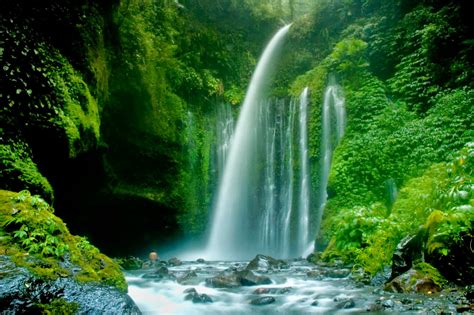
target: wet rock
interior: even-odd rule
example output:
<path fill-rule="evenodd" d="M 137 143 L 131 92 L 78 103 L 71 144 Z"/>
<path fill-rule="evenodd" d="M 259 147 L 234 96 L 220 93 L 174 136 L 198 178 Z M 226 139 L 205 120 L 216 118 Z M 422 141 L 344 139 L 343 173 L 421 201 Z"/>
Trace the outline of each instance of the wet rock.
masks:
<path fill-rule="evenodd" d="M 353 299 L 351 298 L 348 299 L 337 303 L 336 308 L 339 309 L 349 309 L 354 307 L 355 305 L 355 303 Z"/>
<path fill-rule="evenodd" d="M 143 275 L 142 278 L 147 279 L 151 279 L 159 281 L 164 280 L 176 280 L 176 278 L 174 275 L 170 274 L 168 268 L 161 266 L 161 267 L 154 269 L 154 270 Z"/>
<path fill-rule="evenodd" d="M 211 297 L 206 294 L 195 294 L 192 299 L 192 302 L 195 303 L 213 303 L 213 301 Z"/>
<path fill-rule="evenodd" d="M 286 294 L 290 292 L 292 288 L 290 287 L 286 287 L 282 288 L 258 288 L 253 291 L 253 294 Z"/>
<path fill-rule="evenodd" d="M 250 301 L 250 304 L 259 306 L 271 304 L 277 301 L 276 300 L 274 297 L 270 296 L 265 296 L 261 297 L 254 299 Z"/>
<path fill-rule="evenodd" d="M 351 308 L 355 306 L 355 302 L 354 301 L 351 297 L 344 295 L 339 295 L 334 298 L 333 301 L 337 303 L 336 306 L 336 308 L 341 309 L 347 309 Z"/>
<path fill-rule="evenodd" d="M 35 305 L 40 304 L 49 304 L 55 300 L 61 298 L 70 303 L 76 303 L 78 307 L 77 313 L 82 314 L 101 314 L 105 313 L 116 314 L 141 314 L 139 309 L 128 295 L 112 287 L 93 283 L 79 283 L 69 277 L 65 277 L 54 280 L 50 280 L 40 279 L 34 276 L 27 270 L 19 267 L 7 256 L 0 256 L 0 307 L 2 314 L 41 314 L 40 309 Z"/>
<path fill-rule="evenodd" d="M 171 266 L 178 266 L 182 265 L 182 263 L 178 258 L 174 257 L 168 260 L 168 265 Z"/>
<path fill-rule="evenodd" d="M 320 259 L 320 253 L 318 252 L 314 252 L 310 254 L 309 254 L 306 259 L 308 262 L 316 264 L 314 263 L 317 263 Z"/>
<path fill-rule="evenodd" d="M 183 293 L 186 293 L 184 300 L 188 301 L 192 301 L 194 303 L 213 303 L 213 301 L 211 297 L 209 295 L 205 294 L 199 294 L 196 290 L 195 288 L 189 288 L 185 290 L 184 289 Z"/>
<path fill-rule="evenodd" d="M 390 279 L 391 271 L 390 267 L 386 267 L 381 271 L 379 272 L 374 276 L 370 279 L 370 285 L 375 286 L 381 286 L 383 285 Z"/>
<path fill-rule="evenodd" d="M 330 269 L 323 272 L 323 276 L 331 278 L 343 278 L 348 277 L 351 271 L 348 269 Z"/>
<path fill-rule="evenodd" d="M 322 277 L 322 275 L 321 271 L 317 270 L 311 270 L 306 273 L 307 277 L 312 278 L 318 278 Z"/>
<path fill-rule="evenodd" d="M 312 302 L 311 305 L 312 306 L 318 306 L 319 304 L 320 303 L 316 300 Z"/>
<path fill-rule="evenodd" d="M 403 274 L 398 276 L 389 282 L 384 286 L 385 291 L 391 292 L 406 293 L 412 292 L 423 293 L 429 293 L 440 292 L 441 288 L 435 284 L 433 280 L 428 278 L 424 275 L 414 269 L 410 269 L 409 271 Z"/>
<path fill-rule="evenodd" d="M 415 286 L 415 291 L 419 293 L 429 294 L 436 293 L 441 291 L 441 289 L 437 284 L 436 285 L 432 279 L 425 278 L 423 279 L 417 280 Z"/>
<path fill-rule="evenodd" d="M 268 288 L 258 288 L 254 290 L 253 293 L 254 294 L 266 294 L 270 293 L 270 289 Z"/>
<path fill-rule="evenodd" d="M 462 313 L 467 312 L 474 311 L 474 304 L 469 305 L 465 304 L 467 305 L 458 305 L 456 306 L 456 310 L 458 313 Z"/>
<path fill-rule="evenodd" d="M 264 273 L 268 272 L 272 270 L 288 269 L 290 267 L 289 266 L 286 261 L 273 258 L 272 257 L 259 254 L 251 261 L 249 263 L 246 268 L 246 270 L 250 270 L 259 272 Z"/>
<path fill-rule="evenodd" d="M 237 273 L 230 271 L 225 271 L 214 277 L 205 279 L 206 286 L 214 288 L 231 288 L 240 287 L 241 285 L 240 277 Z"/>
<path fill-rule="evenodd" d="M 369 312 L 380 312 L 384 311 L 384 307 L 381 304 L 377 303 L 373 303 L 368 306 L 366 310 Z"/>
<path fill-rule="evenodd" d="M 390 300 L 386 300 L 382 302 L 382 306 L 386 308 L 393 308 L 395 305 L 394 301 L 389 299 Z"/>
<path fill-rule="evenodd" d="M 177 282 L 181 284 L 189 284 L 193 285 L 198 284 L 195 282 L 199 282 L 198 276 L 195 271 L 189 271 L 177 277 Z"/>
<path fill-rule="evenodd" d="M 136 257 L 130 256 L 123 259 L 119 260 L 118 261 L 120 265 L 123 269 L 128 271 L 132 270 L 136 270 L 141 269 L 144 263 L 141 259 L 140 259 Z"/>
<path fill-rule="evenodd" d="M 269 277 L 263 276 L 257 275 L 257 274 L 250 270 L 245 270 L 237 274 L 240 279 L 240 283 L 244 286 L 249 286 L 260 285 L 271 284 L 272 282 Z"/>
<path fill-rule="evenodd" d="M 205 260 L 202 258 L 200 258 L 195 261 L 198 263 L 205 263 Z"/>
<path fill-rule="evenodd" d="M 424 236 L 424 232 L 421 231 L 415 235 L 411 235 L 406 237 L 401 240 L 397 246 L 395 251 L 392 257 L 392 266 L 391 275 L 389 281 L 399 276 L 412 268 L 414 260 L 422 256 L 422 249 Z"/>
<path fill-rule="evenodd" d="M 194 288 L 188 288 L 184 290 L 183 293 L 187 294 L 192 293 L 197 293 L 196 289 Z"/>

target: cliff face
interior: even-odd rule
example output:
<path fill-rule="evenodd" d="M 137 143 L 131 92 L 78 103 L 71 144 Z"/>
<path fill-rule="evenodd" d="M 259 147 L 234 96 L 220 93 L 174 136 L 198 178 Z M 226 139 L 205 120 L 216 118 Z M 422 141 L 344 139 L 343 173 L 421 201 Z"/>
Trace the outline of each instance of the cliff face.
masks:
<path fill-rule="evenodd" d="M 239 102 L 260 45 L 255 43 L 272 31 L 275 19 L 246 18 L 263 32 L 258 36 L 241 26 L 216 26 L 222 15 L 246 16 L 246 5 L 207 15 L 209 4 L 195 5 L 185 8 L 171 1 L 156 3 L 152 1 L 51 1 L 27 4 L 6 1 L 2 3 L 0 26 L 2 37 L 0 48 L 2 90 L 0 94 L 1 101 L 0 158 L 2 188 L 17 191 L 27 189 L 54 203 L 58 213 L 74 232 L 88 235 L 93 243 L 113 254 L 126 254 L 137 248 L 157 245 L 193 225 L 192 233 L 202 232 L 210 201 L 208 187 L 199 193 L 192 191 L 198 184 L 198 179 L 208 179 L 211 147 L 208 122 L 216 113 L 215 104 L 225 100 L 235 104 Z M 191 135 L 186 124 L 188 113 L 194 113 L 196 122 Z M 195 151 L 194 163 L 187 158 L 190 149 Z M 194 142 L 193 149 L 188 146 L 189 140 Z"/>

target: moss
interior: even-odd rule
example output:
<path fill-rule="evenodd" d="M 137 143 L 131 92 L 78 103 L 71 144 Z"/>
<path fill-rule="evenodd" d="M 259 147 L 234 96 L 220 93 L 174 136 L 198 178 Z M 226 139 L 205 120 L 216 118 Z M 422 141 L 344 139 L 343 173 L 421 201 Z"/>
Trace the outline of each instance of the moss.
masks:
<path fill-rule="evenodd" d="M 35 162 L 32 160 L 30 151 L 24 143 L 16 142 L 17 143 L 4 144 L 0 144 L 0 181 L 2 184 L 0 187 L 4 189 L 20 190 L 25 188 L 35 193 L 40 195 L 45 199 L 52 202 L 54 198 L 53 188 L 45 177 L 41 175 Z"/>
<path fill-rule="evenodd" d="M 69 153 L 70 157 L 75 157 L 79 153 L 83 152 L 92 147 L 99 141 L 100 135 L 100 121 L 98 105 L 96 101 L 92 96 L 87 85 L 80 74 L 74 70 L 70 64 L 60 55 L 57 54 L 52 57 L 59 62 L 55 66 L 51 66 L 48 73 L 53 82 L 57 98 L 61 103 L 57 111 L 58 117 L 57 124 L 63 128 L 67 137 L 69 145 Z"/>
<path fill-rule="evenodd" d="M 18 193 L 0 190 L 0 224 L 2 235 L 0 239 L 0 250 L 4 253 L 11 256 L 16 264 L 27 268 L 34 274 L 43 279 L 53 280 L 59 277 L 72 277 L 81 282 L 97 282 L 113 286 L 123 291 L 128 290 L 124 277 L 116 263 L 103 254 L 83 237 L 71 235 L 62 220 L 54 215 L 51 207 L 39 198 L 26 192 Z M 66 268 L 67 262 L 71 263 L 79 270 L 73 272 L 71 268 Z"/>
<path fill-rule="evenodd" d="M 51 315 L 58 314 L 69 315 L 76 314 L 79 308 L 79 304 L 72 302 L 67 302 L 65 299 L 61 298 L 60 298 L 52 300 L 49 304 L 39 304 L 37 305 L 38 307 L 44 315 Z"/>
<path fill-rule="evenodd" d="M 416 270 L 424 277 L 433 280 L 433 282 L 441 288 L 447 284 L 447 280 L 443 277 L 437 269 L 431 265 L 425 262 L 422 262 L 415 265 L 414 268 Z"/>

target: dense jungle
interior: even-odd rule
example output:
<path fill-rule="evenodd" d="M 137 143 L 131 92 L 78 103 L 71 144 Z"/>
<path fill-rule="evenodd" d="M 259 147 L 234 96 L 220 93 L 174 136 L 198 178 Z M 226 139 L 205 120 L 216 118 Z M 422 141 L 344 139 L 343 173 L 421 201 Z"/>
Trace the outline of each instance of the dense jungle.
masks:
<path fill-rule="evenodd" d="M 370 312 L 382 313 L 449 314 L 474 313 L 474 42 L 469 0 L 42 0 L 1 0 L 0 5 L 0 313 L 68 314 L 110 312 L 116 314 L 238 314 Z"/>

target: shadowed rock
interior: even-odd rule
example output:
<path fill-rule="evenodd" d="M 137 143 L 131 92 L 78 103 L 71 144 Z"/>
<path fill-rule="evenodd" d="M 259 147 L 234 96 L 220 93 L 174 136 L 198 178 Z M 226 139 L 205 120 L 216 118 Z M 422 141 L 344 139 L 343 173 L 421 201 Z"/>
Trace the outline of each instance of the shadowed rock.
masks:
<path fill-rule="evenodd" d="M 250 303 L 251 305 L 255 305 L 259 306 L 271 304 L 275 302 L 277 300 L 273 297 L 269 296 L 264 296 L 251 300 Z"/>

